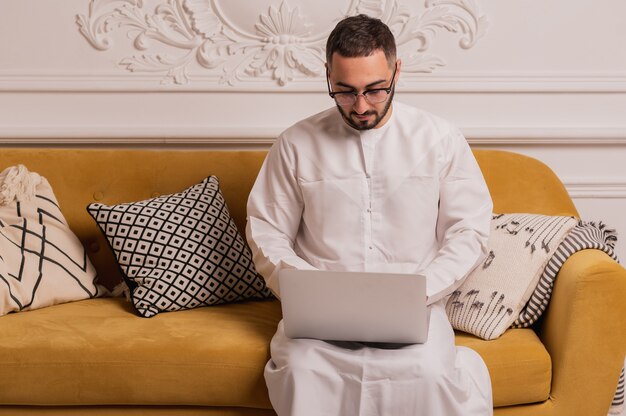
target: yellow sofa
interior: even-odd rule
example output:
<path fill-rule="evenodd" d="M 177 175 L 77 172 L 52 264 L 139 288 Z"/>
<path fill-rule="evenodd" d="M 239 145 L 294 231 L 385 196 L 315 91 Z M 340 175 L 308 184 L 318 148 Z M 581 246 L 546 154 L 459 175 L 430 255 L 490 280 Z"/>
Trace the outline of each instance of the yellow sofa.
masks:
<path fill-rule="evenodd" d="M 0 317 L 0 415 L 110 415 L 273 415 L 263 379 L 263 368 L 268 358 L 268 345 L 281 315 L 279 301 L 256 301 L 161 314 L 149 319 L 137 317 L 123 298 L 99 298 Z M 626 347 L 626 270 L 601 251 L 585 250 L 573 255 L 561 269 L 545 319 L 537 329 L 513 329 L 494 341 L 486 341 L 458 332 L 457 344 L 472 347 L 482 355 L 491 372 L 495 415 L 605 415 L 614 394 Z M 245 224 L 245 201 L 265 154 L 258 151 L 77 149 L 7 148 L 0 151 L 0 169 L 20 163 L 48 178 L 71 227 L 83 243 L 102 280 L 110 285 L 121 278 L 110 248 L 84 207 L 91 202 L 115 203 L 134 201 L 179 191 L 211 174 L 218 175 L 229 209 L 241 230 Z M 498 151 L 475 151 L 492 194 L 496 212 L 520 212 L 577 215 L 577 211 L 558 178 L 542 162 L 517 154 Z"/>

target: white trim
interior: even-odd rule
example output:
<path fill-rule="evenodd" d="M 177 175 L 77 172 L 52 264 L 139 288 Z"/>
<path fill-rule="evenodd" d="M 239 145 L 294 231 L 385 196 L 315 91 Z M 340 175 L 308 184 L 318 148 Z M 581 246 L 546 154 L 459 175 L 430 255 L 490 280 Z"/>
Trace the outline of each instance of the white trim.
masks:
<path fill-rule="evenodd" d="M 162 84 L 163 74 L 144 74 L 123 72 L 120 68 L 120 72 L 104 72 L 96 74 L 88 74 L 69 71 L 55 74 L 34 72 L 26 73 L 0 72 L 0 91 L 23 92 L 72 92 L 76 91 L 89 92 L 168 92 L 285 92 L 322 92 L 326 90 L 323 77 L 316 77 L 301 79 L 283 86 L 278 86 L 275 81 L 267 77 L 257 77 L 233 86 L 221 83 L 218 76 L 199 73 L 190 73 L 191 82 L 183 85 L 178 84 L 166 85 Z M 567 72 L 558 73 L 552 72 L 530 74 L 526 73 L 507 72 L 479 73 L 450 71 L 446 73 L 428 74 L 403 74 L 398 88 L 403 92 L 409 93 L 430 92 L 601 92 L 626 93 L 626 72 L 591 72 L 587 73 Z"/>
<path fill-rule="evenodd" d="M 457 73 L 450 72 L 442 74 L 431 74 L 420 76 L 405 76 L 406 86 L 409 92 L 555 92 L 559 93 L 582 92 L 626 92 L 626 73 L 590 73 L 582 74 L 565 72 L 561 73 L 538 73 L 534 74 L 505 72 L 483 73 Z"/>
<path fill-rule="evenodd" d="M 563 182 L 568 192 L 572 199 L 626 199 L 626 182 L 587 180 L 582 179 L 578 180 L 568 180 Z"/>
<path fill-rule="evenodd" d="M 176 128 L 140 127 L 97 127 L 93 126 L 79 127 L 74 126 L 29 128 L 17 126 L 6 130 L 0 126 L 0 144 L 26 144 L 30 145 L 41 144 L 50 145 L 69 144 L 74 145 L 115 144 L 174 145 L 235 145 L 239 146 L 254 145 L 270 145 L 274 142 L 276 135 L 269 135 L 265 129 L 253 129 L 258 134 L 246 136 L 228 129 L 202 128 Z M 216 137 L 206 137 L 210 133 Z M 247 133 L 252 134 L 252 130 Z"/>
<path fill-rule="evenodd" d="M 86 125 L 42 125 L 38 126 L 22 125 L 0 125 L 0 144 L 17 143 L 72 143 L 76 144 L 105 143 L 188 144 L 267 144 L 272 142 L 287 126 L 257 127 L 227 126 L 218 127 L 209 125 L 204 126 L 106 125 Z M 605 128 L 589 127 L 573 128 L 569 126 L 553 126 L 551 127 L 495 127 L 460 127 L 470 144 L 483 145 L 531 145 L 544 144 L 567 145 L 626 145 L 626 126 L 619 128 Z"/>
<path fill-rule="evenodd" d="M 490 145 L 507 144 L 526 145 L 547 144 L 566 145 L 570 144 L 585 145 L 603 145 L 626 144 L 626 126 L 610 128 L 606 127 L 574 127 L 569 126 L 527 127 L 460 127 L 463 133 L 471 144 L 481 144 Z"/>

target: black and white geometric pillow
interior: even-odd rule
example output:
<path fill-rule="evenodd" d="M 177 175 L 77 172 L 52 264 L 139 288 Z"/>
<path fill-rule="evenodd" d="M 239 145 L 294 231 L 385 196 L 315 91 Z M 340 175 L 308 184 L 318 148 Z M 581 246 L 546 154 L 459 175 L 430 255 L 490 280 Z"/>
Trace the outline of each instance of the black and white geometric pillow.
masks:
<path fill-rule="evenodd" d="M 98 203 L 90 204 L 87 209 L 106 237 L 115 255 L 130 292 L 131 301 L 139 314 L 144 317 L 152 317 L 160 312 L 180 310 L 256 298 L 263 299 L 272 296 L 261 276 L 256 272 L 250 251 L 230 215 L 220 189 L 217 177 L 211 176 L 199 183 L 179 193 L 162 196 L 142 201 L 109 206 Z"/>

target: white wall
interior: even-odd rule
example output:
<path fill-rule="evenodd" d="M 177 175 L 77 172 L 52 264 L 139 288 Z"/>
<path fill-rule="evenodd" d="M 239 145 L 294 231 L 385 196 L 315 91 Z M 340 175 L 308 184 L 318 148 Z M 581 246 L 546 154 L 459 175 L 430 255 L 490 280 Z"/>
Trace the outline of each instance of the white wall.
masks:
<path fill-rule="evenodd" d="M 151 146 L 267 147 L 281 130 L 300 118 L 333 105 L 325 92 L 323 73 L 323 42 L 336 21 L 343 15 L 363 11 L 389 22 L 397 35 L 404 69 L 396 98 L 447 117 L 460 126 L 474 147 L 507 149 L 532 155 L 549 164 L 562 178 L 585 219 L 603 220 L 626 236 L 626 106 L 625 2 L 621 0 L 588 1 L 578 0 L 428 0 L 316 0 L 89 0 L 3 0 L 0 4 L 0 143 L 40 145 L 140 144 Z M 626 260 L 626 242 L 618 243 L 618 255 Z"/>

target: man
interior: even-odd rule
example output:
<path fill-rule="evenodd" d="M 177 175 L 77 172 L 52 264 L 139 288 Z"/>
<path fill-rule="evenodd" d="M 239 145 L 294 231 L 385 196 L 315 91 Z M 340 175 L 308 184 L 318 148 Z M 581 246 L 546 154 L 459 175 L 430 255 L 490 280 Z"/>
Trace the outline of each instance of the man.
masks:
<path fill-rule="evenodd" d="M 453 331 L 445 313 L 445 299 L 484 257 L 493 205 L 483 178 L 463 135 L 448 123 L 425 112 L 393 102 L 394 87 L 401 72 L 401 61 L 396 58 L 395 39 L 387 26 L 379 20 L 360 15 L 340 21 L 327 41 L 327 75 L 329 92 L 338 106 L 299 122 L 282 133 L 268 155 L 249 197 L 247 235 L 257 269 L 279 298 L 278 271 L 285 268 L 416 273 L 426 275 L 430 317 L 427 343 L 384 349 L 361 343 L 330 343 L 320 340 L 286 338 L 281 322 L 271 343 L 271 359 L 264 370 L 270 398 L 278 416 L 422 415 L 437 416 L 492 414 L 491 388 L 488 370 L 478 354 L 464 347 L 455 348 Z"/>

